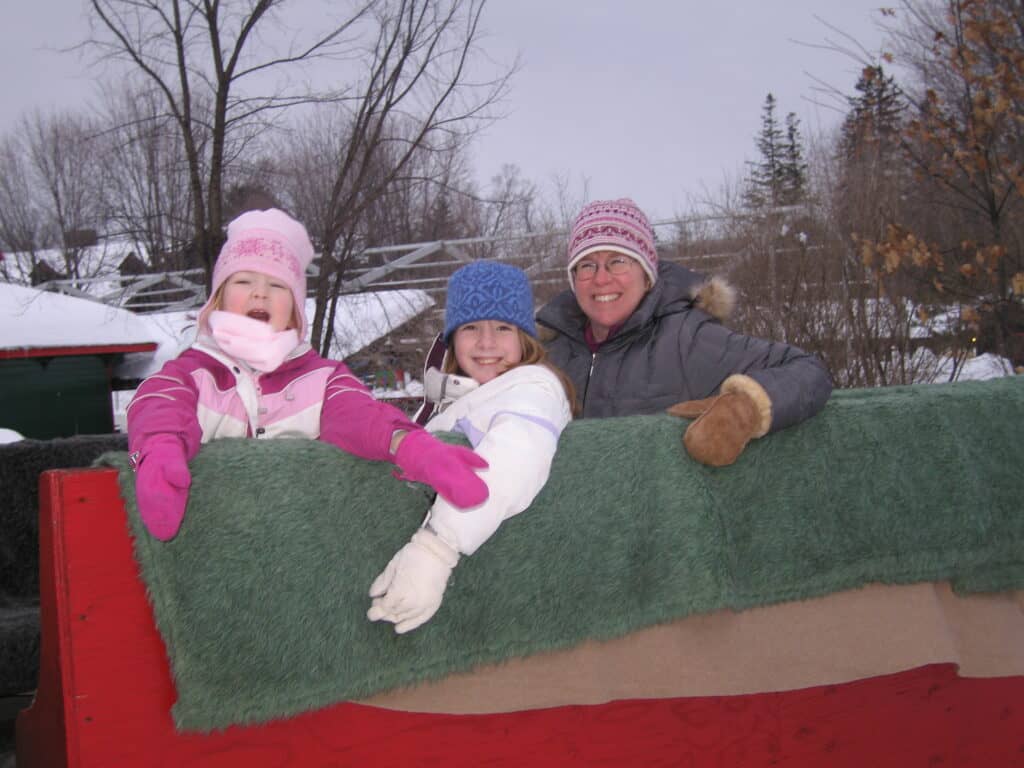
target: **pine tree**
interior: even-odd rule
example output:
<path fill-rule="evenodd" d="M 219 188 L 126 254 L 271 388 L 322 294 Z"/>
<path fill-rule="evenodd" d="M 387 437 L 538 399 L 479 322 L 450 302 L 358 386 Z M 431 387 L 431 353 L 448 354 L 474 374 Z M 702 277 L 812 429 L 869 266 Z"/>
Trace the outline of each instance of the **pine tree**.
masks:
<path fill-rule="evenodd" d="M 848 161 L 853 161 L 866 155 L 884 158 L 891 155 L 899 146 L 902 116 L 906 106 L 898 86 L 891 75 L 887 75 L 880 65 L 865 67 L 855 87 L 858 95 L 849 99 L 850 109 L 843 123 L 840 144 L 841 156 Z"/>
<path fill-rule="evenodd" d="M 808 166 L 804 159 L 802 144 L 802 138 L 799 131 L 800 122 L 795 113 L 789 112 L 786 118 L 786 141 L 783 154 L 781 199 L 779 201 L 781 205 L 793 205 L 802 201 L 806 192 Z"/>
<path fill-rule="evenodd" d="M 855 87 L 857 95 L 849 98 L 849 109 L 842 126 L 837 149 L 838 181 L 836 200 L 837 222 L 843 231 L 861 237 L 874 238 L 881 237 L 888 222 L 904 204 L 906 187 L 908 183 L 906 162 L 901 149 L 903 116 L 905 103 L 898 85 L 880 66 L 869 66 L 864 68 Z"/>
<path fill-rule="evenodd" d="M 744 196 L 745 204 L 751 208 L 774 207 L 782 204 L 786 183 L 785 154 L 786 150 L 783 133 L 775 116 L 776 100 L 772 93 L 768 93 L 762 109 L 761 130 L 755 142 L 760 154 L 760 162 L 747 162 L 751 167 Z"/>

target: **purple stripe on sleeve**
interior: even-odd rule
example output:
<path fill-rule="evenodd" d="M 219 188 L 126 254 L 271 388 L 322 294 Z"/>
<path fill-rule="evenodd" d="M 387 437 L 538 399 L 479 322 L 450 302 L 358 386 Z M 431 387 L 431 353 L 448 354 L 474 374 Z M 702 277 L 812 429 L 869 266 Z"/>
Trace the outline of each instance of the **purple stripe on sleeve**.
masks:
<path fill-rule="evenodd" d="M 533 415 L 512 411 L 498 411 L 492 418 L 490 424 L 492 425 L 497 418 L 503 415 L 510 415 L 527 420 L 545 429 L 550 432 L 556 441 L 559 439 L 560 431 L 551 421 Z"/>
<path fill-rule="evenodd" d="M 462 433 L 467 437 L 474 448 L 481 442 L 485 435 L 485 433 L 474 426 L 468 417 L 462 417 L 457 420 L 455 424 L 455 430 Z"/>

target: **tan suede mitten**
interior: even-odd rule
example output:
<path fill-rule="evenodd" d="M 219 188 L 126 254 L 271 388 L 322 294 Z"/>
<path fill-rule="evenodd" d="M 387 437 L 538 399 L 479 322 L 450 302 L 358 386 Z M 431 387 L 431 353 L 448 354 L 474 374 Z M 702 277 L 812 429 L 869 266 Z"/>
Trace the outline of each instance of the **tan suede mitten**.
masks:
<path fill-rule="evenodd" d="M 683 441 L 689 455 L 697 461 L 710 466 L 725 466 L 734 463 L 750 440 L 759 434 L 760 415 L 756 404 L 749 395 L 743 392 L 736 391 L 705 399 L 682 402 L 668 409 L 669 414 L 696 419 L 686 430 Z"/>

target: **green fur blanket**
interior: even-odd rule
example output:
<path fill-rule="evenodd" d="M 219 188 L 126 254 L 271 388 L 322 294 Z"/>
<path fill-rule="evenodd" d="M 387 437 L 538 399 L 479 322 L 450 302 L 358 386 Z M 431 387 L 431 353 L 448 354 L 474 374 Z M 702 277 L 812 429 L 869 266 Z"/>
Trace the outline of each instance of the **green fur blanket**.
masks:
<path fill-rule="evenodd" d="M 1024 587 L 1024 440 L 1024 379 L 836 392 L 823 412 L 809 422 L 753 442 L 735 465 L 719 469 L 697 465 L 684 454 L 680 438 L 688 422 L 665 415 L 573 422 L 563 435 L 549 482 L 529 510 L 505 523 L 491 541 L 456 567 L 441 610 L 427 625 L 401 637 L 387 624 L 366 621 L 368 585 L 419 524 L 429 504 L 423 488 L 392 479 L 390 465 L 361 461 L 318 441 L 223 440 L 206 445 L 192 464 L 194 479 L 187 516 L 178 538 L 166 545 L 146 535 L 138 518 L 125 454 L 109 454 L 101 461 L 119 468 L 137 554 L 170 659 L 179 697 L 172 713 L 180 730 L 206 730 L 280 717 L 516 656 L 571 646 L 587 638 L 609 638 L 690 614 L 812 597 L 865 584 L 950 580 L 958 591 L 989 591 Z"/>

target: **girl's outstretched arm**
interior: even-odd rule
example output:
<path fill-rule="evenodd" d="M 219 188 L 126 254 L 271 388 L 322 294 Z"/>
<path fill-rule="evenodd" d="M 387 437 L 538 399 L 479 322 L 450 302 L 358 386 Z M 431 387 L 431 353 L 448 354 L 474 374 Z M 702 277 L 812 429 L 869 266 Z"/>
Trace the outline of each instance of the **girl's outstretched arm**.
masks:
<path fill-rule="evenodd" d="M 372 460 L 393 460 L 391 448 L 396 431 L 406 431 L 420 429 L 398 408 L 376 399 L 371 392 L 351 371 L 344 363 L 338 362 L 334 371 L 327 380 L 321 417 L 320 439 L 355 455 Z"/>
<path fill-rule="evenodd" d="M 487 466 L 486 461 L 465 447 L 443 443 L 415 424 L 398 409 L 375 399 L 372 394 L 343 363 L 339 363 L 333 375 L 328 379 L 321 419 L 321 439 L 357 456 L 369 459 L 391 461 L 401 469 L 401 478 L 430 485 L 443 497 L 460 506 L 473 506 L 487 499 L 487 485 L 477 476 L 477 471 Z"/>

